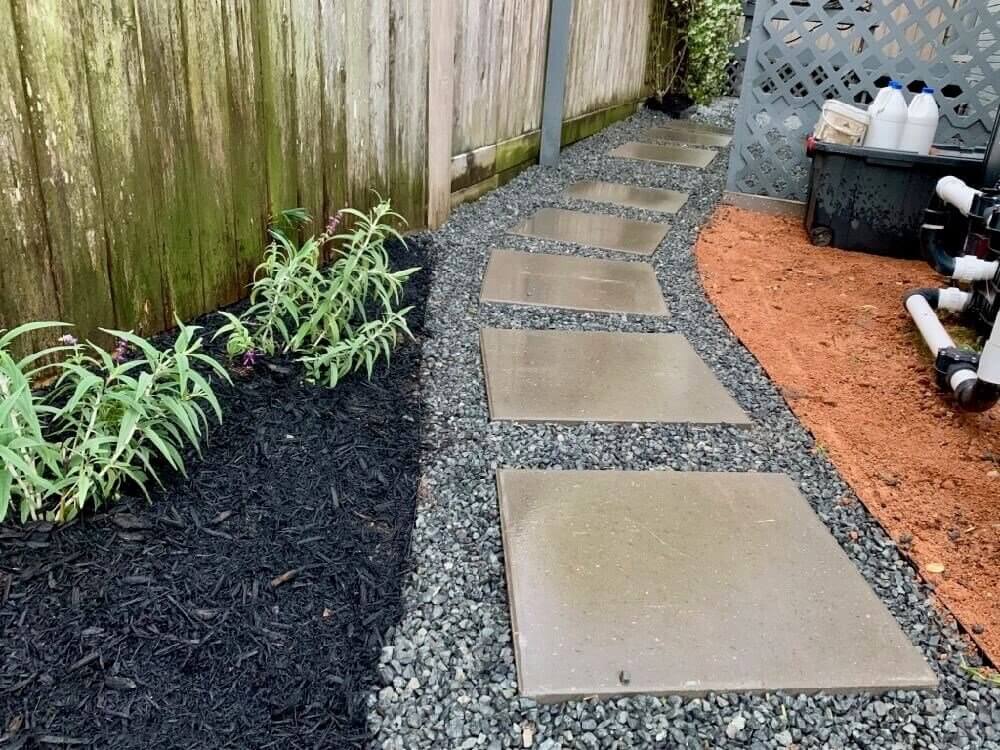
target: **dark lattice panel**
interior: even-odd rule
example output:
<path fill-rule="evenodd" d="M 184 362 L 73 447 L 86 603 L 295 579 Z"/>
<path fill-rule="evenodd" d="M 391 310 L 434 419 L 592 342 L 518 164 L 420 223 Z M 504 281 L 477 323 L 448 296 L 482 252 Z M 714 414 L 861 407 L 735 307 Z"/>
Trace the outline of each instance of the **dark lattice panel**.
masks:
<path fill-rule="evenodd" d="M 901 79 L 911 92 L 919 92 L 924 85 L 934 86 L 942 117 L 936 141 L 982 147 L 988 140 L 1000 100 L 1000 3 L 990 0 L 757 0 L 729 169 L 728 189 L 781 198 L 804 199 L 807 188 L 808 163 L 803 142 L 818 118 L 824 100 L 834 98 L 864 106 L 889 78 Z"/>

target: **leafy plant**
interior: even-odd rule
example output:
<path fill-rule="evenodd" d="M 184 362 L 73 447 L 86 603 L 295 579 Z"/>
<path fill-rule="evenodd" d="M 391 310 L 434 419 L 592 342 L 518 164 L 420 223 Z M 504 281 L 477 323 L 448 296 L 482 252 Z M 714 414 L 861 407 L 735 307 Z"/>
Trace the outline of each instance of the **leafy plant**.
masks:
<path fill-rule="evenodd" d="M 90 342 L 82 345 L 70 336 L 61 338 L 63 345 L 14 362 L 6 352 L 6 345 L 27 330 L 62 324 L 36 323 L 13 330 L 0 338 L 0 456 L 5 460 L 0 472 L 0 522 L 5 518 L 11 504 L 17 503 L 21 522 L 43 516 L 59 522 L 68 521 L 89 504 L 97 507 L 117 496 L 125 482 L 133 481 L 148 498 L 148 480 L 159 481 L 156 462 L 163 461 L 173 469 L 184 473 L 183 449 L 189 445 L 199 450 L 207 422 L 206 405 L 221 422 L 222 413 L 209 379 L 198 366 L 229 381 L 223 367 L 201 351 L 203 339 L 193 337 L 198 328 L 183 325 L 172 347 L 162 351 L 132 332 L 101 329 L 119 342 L 113 354 Z M 70 355 L 63 361 L 48 366 L 58 373 L 54 385 L 41 395 L 31 390 L 32 364 L 57 353 Z"/>
<path fill-rule="evenodd" d="M 225 313 L 227 321 L 215 335 L 227 335 L 227 352 L 232 356 L 259 351 L 270 356 L 278 352 L 299 354 L 309 380 L 333 387 L 347 374 L 363 367 L 370 377 L 379 358 L 388 361 L 400 336 L 412 336 L 404 318 L 410 309 L 396 310 L 406 281 L 418 268 L 393 271 L 385 244 L 388 239 L 403 239 L 390 223 L 403 218 L 391 211 L 390 201 L 380 201 L 368 214 L 345 208 L 330 220 L 323 232 L 297 247 L 284 233 L 272 232 L 273 240 L 256 272 L 248 310 L 239 318 Z M 342 245 L 340 256 L 326 268 L 320 267 L 323 248 L 334 242 Z M 352 232 L 335 233 L 345 215 L 355 219 Z"/>
<path fill-rule="evenodd" d="M 43 431 L 43 418 L 45 408 L 40 397 L 31 388 L 32 379 L 45 367 L 35 367 L 38 361 L 54 357 L 61 347 L 55 347 L 15 360 L 10 353 L 14 340 L 31 331 L 65 325 L 53 322 L 36 322 L 17 327 L 0 335 L 0 462 L 0 522 L 6 518 L 12 505 L 17 505 L 22 523 L 30 517 L 35 518 L 46 497 L 56 492 L 53 478 L 58 472 L 58 447 L 47 440 Z"/>
<path fill-rule="evenodd" d="M 657 74 L 654 84 L 659 94 L 681 89 L 696 101 L 704 103 L 723 92 L 727 79 L 726 70 L 740 31 L 741 8 L 740 0 L 661 0 L 662 16 L 653 32 L 652 56 Z"/>

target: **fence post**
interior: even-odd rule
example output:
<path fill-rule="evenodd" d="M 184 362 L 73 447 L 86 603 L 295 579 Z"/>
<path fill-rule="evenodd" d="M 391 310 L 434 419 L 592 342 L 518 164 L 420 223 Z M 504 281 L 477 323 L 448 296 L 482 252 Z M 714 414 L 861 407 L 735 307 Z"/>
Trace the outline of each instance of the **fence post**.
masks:
<path fill-rule="evenodd" d="M 557 163 L 560 151 L 567 65 L 569 51 L 570 23 L 572 12 L 572 0 L 551 0 L 542 114 L 540 157 L 540 164 L 551 167 Z"/>
<path fill-rule="evenodd" d="M 427 171 L 428 191 L 427 224 L 432 229 L 439 227 L 449 216 L 451 205 L 451 179 L 452 135 L 454 111 L 454 83 L 453 78 L 456 29 L 456 9 L 455 0 L 433 0 L 430 4 L 429 33 L 428 117 Z"/>

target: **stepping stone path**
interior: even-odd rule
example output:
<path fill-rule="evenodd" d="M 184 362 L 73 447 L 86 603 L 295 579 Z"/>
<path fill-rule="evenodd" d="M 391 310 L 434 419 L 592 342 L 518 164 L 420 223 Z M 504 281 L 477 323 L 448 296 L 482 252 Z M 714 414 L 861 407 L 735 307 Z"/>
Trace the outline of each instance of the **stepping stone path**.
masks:
<path fill-rule="evenodd" d="M 570 243 L 643 255 L 651 255 L 666 235 L 667 225 L 624 219 L 614 216 L 551 208 L 538 209 L 532 217 L 518 225 L 512 232 L 519 235 L 560 242 Z"/>
<path fill-rule="evenodd" d="M 676 213 L 688 199 L 688 193 L 663 189 L 649 188 L 598 181 L 589 181 L 572 184 L 566 191 L 566 196 L 574 199 L 608 203 L 617 205 L 667 213 Z"/>
<path fill-rule="evenodd" d="M 935 687 L 936 677 L 792 482 L 785 475 L 627 471 L 529 471 L 510 466 L 497 474 L 509 602 L 520 691 L 542 702 L 637 693 L 703 694 L 712 691 L 873 691 Z M 490 419 L 524 422 L 677 422 L 749 425 L 751 421 L 681 334 L 486 328 L 480 332 Z M 664 314 L 666 309 L 652 266 L 643 263 L 493 250 L 483 282 L 480 301 L 614 313 Z M 650 256 L 666 235 L 667 225 L 544 207 L 511 231 L 527 237 Z M 564 197 L 676 213 L 687 196 L 671 191 L 594 181 L 570 185 Z M 717 155 L 712 149 L 630 142 L 612 150 L 610 156 L 703 168 Z M 724 147 L 732 136 L 725 130 L 684 121 L 649 130 L 646 137 Z"/>
<path fill-rule="evenodd" d="M 530 422 L 654 422 L 750 424 L 748 418 L 681 334 L 538 330 L 482 329 L 481 341 L 491 419 Z"/>
<path fill-rule="evenodd" d="M 630 142 L 616 148 L 610 152 L 611 156 L 622 158 L 650 161 L 659 163 L 702 168 L 706 167 L 716 157 L 716 152 L 711 150 L 672 145 L 660 145 L 634 142 Z"/>
<path fill-rule="evenodd" d="M 688 144 L 697 146 L 724 147 L 729 145 L 732 139 L 731 135 L 727 135 L 695 131 L 682 126 L 668 125 L 670 126 L 650 128 L 644 133 L 644 137 L 653 140 L 664 140 Z"/>
<path fill-rule="evenodd" d="M 934 687 L 935 676 L 788 477 L 782 475 L 637 471 L 498 471 L 498 486 L 515 653 L 522 694 L 545 702 L 587 696 L 744 691 L 832 692 Z"/>
<path fill-rule="evenodd" d="M 586 311 L 631 313 L 651 315 L 667 315 L 667 310 L 653 267 L 646 263 L 498 250 L 492 250 L 481 290 L 481 301 L 552 307 Z"/>

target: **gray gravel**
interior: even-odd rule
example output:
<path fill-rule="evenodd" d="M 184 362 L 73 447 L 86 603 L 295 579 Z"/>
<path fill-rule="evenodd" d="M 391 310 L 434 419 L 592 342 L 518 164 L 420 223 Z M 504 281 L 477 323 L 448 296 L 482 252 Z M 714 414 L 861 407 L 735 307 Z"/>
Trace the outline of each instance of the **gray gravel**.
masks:
<path fill-rule="evenodd" d="M 970 680 L 960 667 L 965 646 L 953 621 L 932 609 L 928 593 L 890 540 L 856 499 L 808 432 L 797 421 L 752 356 L 734 338 L 705 297 L 694 266 L 692 248 L 697 232 L 719 201 L 725 180 L 726 153 L 703 171 L 608 158 L 606 152 L 662 120 L 662 115 L 642 112 L 567 150 L 557 169 L 531 168 L 506 186 L 456 210 L 446 225 L 435 233 L 436 275 L 427 313 L 432 339 L 426 344 L 422 385 L 429 421 L 424 454 L 424 483 L 413 538 L 414 575 L 406 582 L 406 613 L 384 648 L 379 672 L 382 682 L 372 693 L 369 719 L 376 747 L 401 750 L 424 748 L 566 748 L 853 747 L 1000 748 L 1000 689 Z M 518 697 L 506 595 L 494 471 L 499 466 L 530 468 L 608 468 L 785 472 L 792 477 L 844 549 L 941 676 L 941 688 L 934 693 L 898 692 L 877 696 L 712 695 L 705 699 L 637 698 L 546 706 Z M 752 418 L 753 429 L 667 425 L 529 425 L 489 424 L 477 337 L 479 326 L 682 332 Z M 581 208 L 641 219 L 664 220 L 661 214 L 565 200 L 559 194 L 569 182 L 598 179 L 691 191 L 689 203 L 672 218 L 667 238 L 652 258 L 672 315 L 666 319 L 478 305 L 478 293 L 490 246 L 613 258 L 615 254 L 506 235 L 513 225 L 542 205 Z M 724 102 L 696 117 L 725 125 L 733 103 Z"/>

